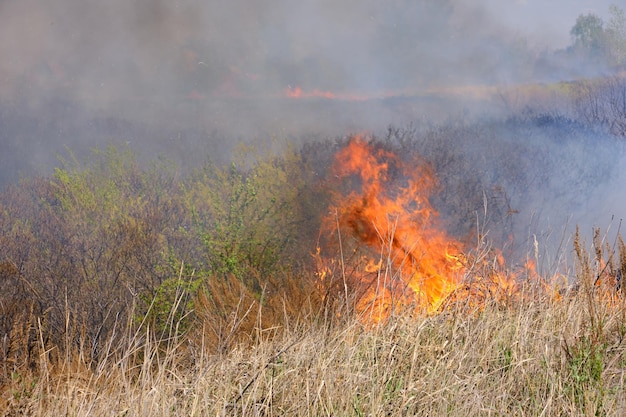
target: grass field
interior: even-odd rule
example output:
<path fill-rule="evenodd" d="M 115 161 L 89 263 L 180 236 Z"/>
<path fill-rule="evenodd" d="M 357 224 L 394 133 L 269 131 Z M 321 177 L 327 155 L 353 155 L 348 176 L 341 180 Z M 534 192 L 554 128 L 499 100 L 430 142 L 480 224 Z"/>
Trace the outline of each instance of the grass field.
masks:
<path fill-rule="evenodd" d="M 555 300 L 531 293 L 523 302 L 489 303 L 474 309 L 461 302 L 436 315 L 397 314 L 381 325 L 370 326 L 355 317 L 330 320 L 303 308 L 300 320 L 289 318 L 281 328 L 253 328 L 246 342 L 219 354 L 206 354 L 202 338 L 173 337 L 162 343 L 152 342 L 141 329 L 128 334 L 119 345 L 111 345 L 106 356 L 93 367 L 85 364 L 86 352 L 76 351 L 61 358 L 48 351 L 37 351 L 37 372 L 15 372 L 2 391 L 2 414 L 7 415 L 106 415 L 110 416 L 273 415 L 313 416 L 410 415 L 623 415 L 626 410 L 626 308 L 623 297 L 610 301 L 591 287 Z M 256 303 L 249 313 L 259 317 L 264 311 Z"/>
<path fill-rule="evenodd" d="M 563 116 L 530 113 L 522 117 L 468 124 L 462 121 L 426 129 L 389 129 L 384 137 L 358 135 L 285 147 L 284 153 L 263 155 L 244 146 L 228 165 L 210 161 L 187 175 L 164 160 L 143 167 L 129 150 L 108 148 L 84 163 L 70 155 L 50 177 L 31 177 L 0 192 L 0 415 L 75 416 L 306 416 L 573 415 L 618 416 L 626 414 L 626 245 L 615 231 L 603 234 L 594 226 L 592 242 L 586 243 L 578 228 L 573 238 L 564 235 L 553 254 L 546 236 L 527 233 L 522 219 L 531 218 L 537 202 L 558 220 L 562 209 L 587 209 L 592 191 L 604 186 L 620 162 L 621 136 Z"/>

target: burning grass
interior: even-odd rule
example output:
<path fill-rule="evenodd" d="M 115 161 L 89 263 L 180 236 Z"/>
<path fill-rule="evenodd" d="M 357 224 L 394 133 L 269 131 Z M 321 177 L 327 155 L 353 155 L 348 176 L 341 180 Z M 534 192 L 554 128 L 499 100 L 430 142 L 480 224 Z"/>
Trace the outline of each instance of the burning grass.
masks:
<path fill-rule="evenodd" d="M 430 203 L 430 196 L 436 186 L 436 180 L 429 164 L 420 158 L 404 160 L 375 142 L 367 142 L 362 136 L 355 136 L 337 153 L 333 170 L 339 182 L 332 200 L 330 212 L 322 224 L 327 235 L 316 255 L 319 275 L 323 278 L 321 284 L 332 286 L 333 274 L 340 272 L 332 266 L 341 265 L 340 278 L 344 283 L 344 293 L 358 293 L 355 309 L 370 322 L 384 321 L 396 310 L 412 309 L 417 312 L 431 314 L 438 312 L 449 302 L 465 302 L 481 306 L 486 300 L 493 299 L 504 302 L 522 295 L 521 285 L 531 283 L 542 287 L 547 294 L 556 295 L 556 290 L 551 286 L 561 278 L 555 275 L 546 280 L 537 275 L 533 260 L 527 260 L 523 268 L 508 269 L 501 252 L 481 242 L 476 250 L 470 250 L 465 244 L 449 235 L 438 221 L 439 214 Z M 344 265 L 343 253 L 345 244 L 349 244 L 352 260 L 348 274 Z M 324 258 L 324 249 L 332 254 L 341 253 L 341 258 Z"/>
<path fill-rule="evenodd" d="M 2 410 L 5 415 L 181 415 L 477 415 L 500 414 L 539 415 L 622 415 L 626 409 L 625 362 L 626 305 L 611 305 L 598 293 L 581 291 L 558 300 L 535 296 L 506 307 L 492 301 L 479 309 L 459 304 L 435 316 L 401 314 L 393 315 L 382 325 L 366 328 L 359 319 L 348 318 L 332 326 L 318 314 L 299 321 L 287 320 L 281 328 L 255 328 L 250 330 L 251 343 L 234 347 L 220 354 L 206 354 L 206 340 L 171 337 L 165 344 L 146 337 L 147 329 L 129 330 L 121 345 L 111 345 L 103 360 L 93 367 L 83 362 L 83 351 L 53 360 L 53 352 L 38 349 L 38 372 L 24 370 L 13 372 L 11 379 L 2 389 Z M 253 317 L 263 316 L 263 308 L 251 303 Z"/>
<path fill-rule="evenodd" d="M 626 303 L 621 279 L 626 270 L 626 248 L 620 238 L 612 246 L 596 231 L 590 251 L 578 232 L 574 240 L 575 273 L 545 277 L 533 267 L 538 255 L 524 259 L 521 268 L 508 266 L 501 251 L 489 245 L 484 232 L 460 240 L 444 229 L 429 198 L 438 188 L 435 168 L 412 152 L 403 153 L 388 143 L 356 137 L 300 153 L 259 161 L 244 155 L 239 166 L 220 167 L 210 164 L 180 184 L 169 171 L 143 172 L 128 155 L 112 151 L 92 169 L 59 169 L 53 179 L 28 182 L 3 194 L 0 216 L 0 278 L 2 318 L 0 411 L 6 415 L 470 415 L 493 414 L 556 415 L 621 415 L 626 410 L 624 344 L 626 332 Z"/>

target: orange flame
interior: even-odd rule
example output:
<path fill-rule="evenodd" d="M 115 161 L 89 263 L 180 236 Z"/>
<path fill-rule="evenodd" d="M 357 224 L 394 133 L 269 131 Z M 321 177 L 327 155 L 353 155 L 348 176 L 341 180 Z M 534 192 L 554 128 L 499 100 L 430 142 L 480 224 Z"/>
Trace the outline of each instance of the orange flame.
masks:
<path fill-rule="evenodd" d="M 293 87 L 289 86 L 285 92 L 286 96 L 290 98 L 318 98 L 335 99 L 339 97 L 335 94 L 328 91 L 322 91 L 317 89 L 307 92 L 303 91 L 301 87 Z"/>
<path fill-rule="evenodd" d="M 358 136 L 336 155 L 335 171 L 338 178 L 353 178 L 358 182 L 357 191 L 352 191 L 348 197 L 340 197 L 335 210 L 339 227 L 348 230 L 357 241 L 376 251 L 381 255 L 378 261 L 368 260 L 360 277 L 368 288 L 358 302 L 357 309 L 370 315 L 375 322 L 384 319 L 397 307 L 412 305 L 418 310 L 436 311 L 445 299 L 461 285 L 464 268 L 458 257 L 462 245 L 436 226 L 437 213 L 430 204 L 428 196 L 436 182 L 432 171 L 427 164 L 421 163 L 408 167 L 395 155 L 382 149 L 375 149 Z"/>
<path fill-rule="evenodd" d="M 369 322 L 377 323 L 385 320 L 395 311 L 406 310 L 429 313 L 437 312 L 446 306 L 459 303 L 481 309 L 490 301 L 507 304 L 511 301 L 532 300 L 538 295 L 545 300 L 560 300 L 563 289 L 567 291 L 568 283 L 566 276 L 557 273 L 548 278 L 540 276 L 532 259 L 527 259 L 522 267 L 510 271 L 501 252 L 481 244 L 474 250 L 467 251 L 462 243 L 449 235 L 437 223 L 438 214 L 428 200 L 436 184 L 434 173 L 428 164 L 420 160 L 408 163 L 379 144 L 369 143 L 361 136 L 355 136 L 336 154 L 333 172 L 340 183 L 330 213 L 324 221 L 323 228 L 338 238 L 341 259 L 324 258 L 319 250 L 314 256 L 318 262 L 320 288 L 327 296 L 338 281 L 332 277 L 341 274 L 342 292 L 349 302 L 348 293 L 356 296 L 355 309 Z M 594 292 L 609 295 L 608 300 L 616 298 L 615 288 L 620 288 L 623 267 L 612 260 L 602 261 L 602 253 L 597 253 L 598 263 Z M 622 255 L 621 265 L 626 265 L 626 255 Z"/>
<path fill-rule="evenodd" d="M 288 86 L 283 93 L 286 97 L 294 99 L 300 99 L 321 98 L 331 100 L 358 101 L 363 101 L 374 98 L 366 95 L 347 93 L 334 93 L 334 92 L 315 89 L 308 91 L 304 91 L 301 87 L 295 86 L 297 87 Z"/>

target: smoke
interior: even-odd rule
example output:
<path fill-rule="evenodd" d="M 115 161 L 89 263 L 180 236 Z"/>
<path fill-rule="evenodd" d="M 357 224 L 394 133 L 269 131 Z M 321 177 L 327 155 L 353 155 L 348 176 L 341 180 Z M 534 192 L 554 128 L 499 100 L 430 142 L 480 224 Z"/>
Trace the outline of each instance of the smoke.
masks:
<path fill-rule="evenodd" d="M 529 5 L 495 5 L 493 1 L 474 2 L 455 0 L 392 1 L 388 2 L 347 0 L 340 3 L 324 0 L 307 0 L 295 3 L 286 0 L 234 1 L 227 2 L 184 0 L 174 2 L 114 0 L 102 3 L 62 0 L 53 3 L 37 0 L 7 1 L 0 4 L 0 77 L 0 98 L 6 101 L 27 99 L 33 105 L 51 97 L 73 100 L 90 109 L 112 112 L 120 105 L 150 106 L 174 108 L 187 101 L 202 101 L 232 98 L 266 99 L 280 97 L 288 86 L 376 96 L 387 92 L 418 93 L 430 88 L 471 83 L 494 84 L 505 80 L 524 80 L 532 76 L 533 51 L 525 42 L 528 33 L 510 29 L 499 22 L 505 11 L 529 9 Z M 572 12 L 563 1 L 560 8 Z M 559 26 L 565 35 L 569 27 Z"/>
<path fill-rule="evenodd" d="M 535 262 L 540 272 L 553 275 L 566 259 L 571 260 L 572 239 L 576 226 L 580 226 L 581 234 L 590 244 L 593 228 L 608 232 L 606 241 L 615 244 L 615 234 L 626 214 L 623 193 L 619 192 L 625 185 L 626 147 L 622 140 L 601 129 L 592 129 L 564 117 L 544 115 L 488 120 L 466 124 L 449 123 L 423 132 L 405 129 L 391 129 L 384 141 L 398 144 L 398 154 L 410 160 L 415 151 L 430 161 L 439 183 L 439 190 L 429 197 L 450 235 L 460 238 L 471 248 L 482 235 L 503 252 L 510 261 L 517 262 L 529 259 Z"/>
<path fill-rule="evenodd" d="M 0 186 L 16 179 L 20 173 L 48 172 L 66 146 L 79 154 L 95 146 L 127 144 L 148 158 L 160 153 L 184 165 L 193 165 L 207 155 L 226 158 L 234 143 L 242 139 L 263 143 L 263 138 L 273 136 L 303 138 L 313 134 L 334 135 L 383 129 L 388 124 L 400 125 L 421 120 L 436 122 L 458 114 L 493 111 L 494 104 L 481 99 L 480 88 L 556 79 L 577 74 L 560 67 L 558 61 L 537 64 L 547 51 L 568 46 L 570 29 L 578 14 L 592 11 L 602 15 L 610 1 L 596 1 L 396 0 L 382 2 L 374 0 L 301 0 L 164 1 L 116 0 L 101 2 L 78 0 L 1 0 L 0 5 L 0 167 Z M 296 90 L 316 96 L 302 99 L 289 98 L 287 92 Z"/>

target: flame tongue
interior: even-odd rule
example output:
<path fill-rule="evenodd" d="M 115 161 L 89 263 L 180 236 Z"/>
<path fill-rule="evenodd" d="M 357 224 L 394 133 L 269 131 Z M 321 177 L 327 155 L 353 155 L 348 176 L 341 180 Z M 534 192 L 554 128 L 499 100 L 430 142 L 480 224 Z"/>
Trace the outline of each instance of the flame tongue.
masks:
<path fill-rule="evenodd" d="M 426 163 L 419 163 L 408 167 L 394 154 L 367 144 L 361 137 L 355 137 L 336 157 L 335 172 L 340 179 L 351 178 L 355 180 L 357 190 L 336 201 L 339 227 L 349 230 L 358 241 L 380 254 L 381 260 L 377 263 L 371 260 L 362 273 L 361 279 L 370 284 L 357 306 L 361 311 L 370 312 L 375 320 L 383 319 L 389 314 L 391 309 L 406 306 L 433 311 L 460 285 L 463 267 L 457 255 L 462 245 L 435 225 L 437 214 L 429 203 L 428 196 L 435 184 L 434 175 Z M 372 271 L 376 271 L 375 278 L 366 278 L 372 275 Z M 387 267 L 384 271 L 381 267 L 383 262 Z"/>

